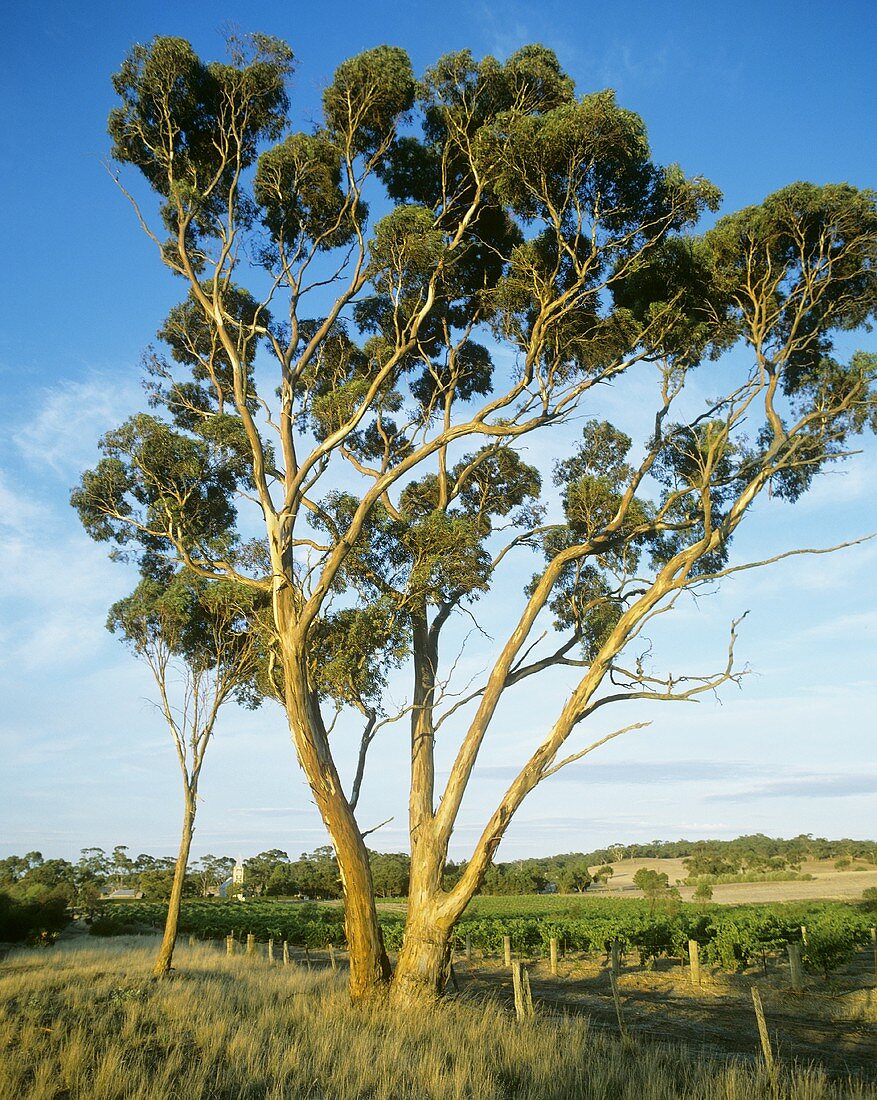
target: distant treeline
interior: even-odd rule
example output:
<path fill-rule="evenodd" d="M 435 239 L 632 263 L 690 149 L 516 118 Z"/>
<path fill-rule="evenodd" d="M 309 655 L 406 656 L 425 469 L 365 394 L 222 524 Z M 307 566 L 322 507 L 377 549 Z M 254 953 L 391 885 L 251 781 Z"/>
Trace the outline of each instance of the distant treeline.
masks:
<path fill-rule="evenodd" d="M 877 865 L 877 841 L 848 839 L 832 840 L 803 835 L 788 840 L 755 834 L 731 840 L 665 841 L 611 846 L 590 851 L 498 863 L 488 870 L 481 893 L 497 895 L 581 892 L 612 880 L 614 863 L 659 858 L 683 859 L 688 882 L 715 881 L 725 876 L 772 876 L 797 871 L 805 860 L 834 860 L 839 869 L 864 863 Z M 45 858 L 37 851 L 0 860 L 0 892 L 19 902 L 42 902 L 58 899 L 87 910 L 113 889 L 134 890 L 148 899 L 161 900 L 169 896 L 174 864 L 173 857 L 130 856 L 128 848 L 120 844 L 109 853 L 99 848 L 84 848 L 77 862 Z M 339 898 L 342 890 L 334 851 L 327 845 L 293 859 L 283 850 L 270 849 L 244 861 L 244 883 L 240 892 L 248 896 L 301 896 L 317 899 Z M 233 857 L 206 855 L 189 867 L 186 882 L 187 897 L 209 897 L 232 877 Z M 409 858 L 406 853 L 371 853 L 371 869 L 378 896 L 406 896 L 408 888 Z M 452 886 L 465 868 L 465 863 L 448 863 L 445 886 Z"/>
<path fill-rule="evenodd" d="M 839 870 L 851 867 L 857 862 L 877 865 L 877 841 L 848 839 L 832 840 L 803 835 L 790 839 L 772 838 L 759 833 L 728 840 L 685 840 L 613 845 L 583 853 L 573 853 L 497 864 L 491 871 L 490 889 L 485 882 L 484 893 L 517 893 L 538 892 L 554 885 L 561 893 L 588 888 L 595 881 L 609 881 L 613 873 L 610 865 L 625 861 L 633 862 L 648 859 L 682 859 L 689 884 L 718 879 L 724 876 L 768 876 L 787 871 L 796 872 L 806 860 L 834 860 Z"/>

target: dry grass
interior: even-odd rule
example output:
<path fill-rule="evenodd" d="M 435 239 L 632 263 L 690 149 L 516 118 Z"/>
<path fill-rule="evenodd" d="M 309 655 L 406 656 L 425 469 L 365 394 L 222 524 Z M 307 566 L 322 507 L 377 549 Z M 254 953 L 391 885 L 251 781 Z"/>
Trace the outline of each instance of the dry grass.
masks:
<path fill-rule="evenodd" d="M 269 965 L 242 957 L 228 958 L 212 944 L 178 948 L 180 971 L 162 983 L 148 980 L 155 943 L 141 940 L 97 944 L 75 940 L 48 951 L 14 951 L 0 967 L 0 1095 L 6 1100 L 361 1100 L 602 1100 L 662 1100 L 673 1097 L 731 1100 L 877 1097 L 872 1085 L 829 1081 L 822 1072 L 786 1069 L 776 1090 L 760 1067 L 742 1062 L 712 1062 L 666 1046 L 626 1044 L 590 1028 L 587 1019 L 539 1019 L 517 1026 L 499 1005 L 452 1000 L 432 1010 L 398 1016 L 382 1005 L 351 1008 L 340 974 Z"/>

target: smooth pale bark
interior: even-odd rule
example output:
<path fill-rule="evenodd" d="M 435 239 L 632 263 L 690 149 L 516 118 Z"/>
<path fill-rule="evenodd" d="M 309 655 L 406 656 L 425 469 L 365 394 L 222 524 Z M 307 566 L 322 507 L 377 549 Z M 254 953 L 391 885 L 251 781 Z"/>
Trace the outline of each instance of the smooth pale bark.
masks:
<path fill-rule="evenodd" d="M 409 799 L 409 827 L 411 850 L 406 928 L 393 979 L 392 998 L 398 1004 L 409 1004 L 436 999 L 443 991 L 450 963 L 450 933 L 457 915 L 446 909 L 446 896 L 442 889 L 442 877 L 447 855 L 447 845 L 442 843 L 436 827 L 434 809 L 434 738 L 435 672 L 438 665 L 438 640 L 441 626 L 448 614 L 441 612 L 432 629 L 427 624 L 426 607 L 422 606 L 412 618 L 412 646 L 414 666 L 414 694 L 411 721 L 411 779 Z"/>
<path fill-rule="evenodd" d="M 345 929 L 350 961 L 349 990 L 353 1001 L 364 1000 L 385 992 L 390 975 L 390 967 L 378 919 L 368 851 L 350 805 L 345 795 L 332 757 L 317 700 L 308 682 L 306 662 L 300 649 L 287 641 L 283 651 L 286 708 L 291 732 L 301 766 L 307 778 L 318 809 L 329 832 L 337 858 L 344 897 Z"/>
<path fill-rule="evenodd" d="M 162 943 L 152 971 L 154 977 L 162 977 L 170 972 L 177 937 L 182 896 L 194 827 L 196 809 L 195 794 L 191 789 L 187 794 L 179 852 L 177 858 Z"/>
<path fill-rule="evenodd" d="M 444 863 L 443 853 L 436 841 L 432 824 L 424 822 L 419 830 L 413 834 L 406 927 L 393 978 L 392 999 L 401 1005 L 437 999 L 442 993 L 448 976 L 450 957 L 450 934 L 457 916 L 446 908 L 447 895 L 442 891 L 441 882 Z"/>
<path fill-rule="evenodd" d="M 451 950 L 450 937 L 451 928 L 446 921 L 435 918 L 435 907 L 431 906 L 408 919 L 402 948 L 399 955 L 391 987 L 391 999 L 397 1005 L 414 1005 L 435 1000 L 442 995 L 448 976 Z"/>

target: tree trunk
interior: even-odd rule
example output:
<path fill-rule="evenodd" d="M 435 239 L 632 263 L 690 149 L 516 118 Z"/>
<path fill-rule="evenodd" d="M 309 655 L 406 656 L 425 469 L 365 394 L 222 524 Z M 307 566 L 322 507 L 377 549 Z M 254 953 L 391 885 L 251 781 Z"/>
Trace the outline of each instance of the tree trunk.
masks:
<path fill-rule="evenodd" d="M 349 988 L 352 1001 L 360 1001 L 385 993 L 390 975 L 390 966 L 378 920 L 368 852 L 353 812 L 345 795 L 330 750 L 317 699 L 308 682 L 304 654 L 291 646 L 284 653 L 285 701 L 290 728 L 300 763 L 307 778 L 317 806 L 332 840 L 338 862 L 345 902 L 345 929 L 350 963 Z"/>
<path fill-rule="evenodd" d="M 194 827 L 196 808 L 194 791 L 187 791 L 186 802 L 180 846 L 175 868 L 162 944 L 153 967 L 153 976 L 158 978 L 166 975 L 170 970 L 176 942 L 183 889 Z"/>
<path fill-rule="evenodd" d="M 391 989 L 391 998 L 394 1004 L 402 1006 L 412 1006 L 434 1001 L 442 995 L 448 977 L 450 960 L 450 928 L 444 920 L 436 919 L 434 909 L 415 913 L 410 912 L 406 926 L 403 945 L 398 958 Z"/>
<path fill-rule="evenodd" d="M 352 1001 L 365 1000 L 385 994 L 391 971 L 377 915 L 367 854 L 363 863 L 357 851 L 351 851 L 331 832 L 337 856 L 343 884 L 345 913 L 345 931 L 349 956 L 349 990 Z"/>
<path fill-rule="evenodd" d="M 440 613 L 431 629 L 428 624 L 426 607 L 422 605 L 412 614 L 414 675 L 414 703 L 411 716 L 411 778 L 409 802 L 409 830 L 411 853 L 406 929 L 392 984 L 392 1000 L 403 1006 L 436 1000 L 443 993 L 449 970 L 450 956 L 450 932 L 459 913 L 448 911 L 441 883 L 448 849 L 437 836 L 434 808 L 434 743 L 433 710 L 435 702 L 435 673 L 438 663 L 438 639 L 440 627 L 450 610 L 450 604 Z"/>

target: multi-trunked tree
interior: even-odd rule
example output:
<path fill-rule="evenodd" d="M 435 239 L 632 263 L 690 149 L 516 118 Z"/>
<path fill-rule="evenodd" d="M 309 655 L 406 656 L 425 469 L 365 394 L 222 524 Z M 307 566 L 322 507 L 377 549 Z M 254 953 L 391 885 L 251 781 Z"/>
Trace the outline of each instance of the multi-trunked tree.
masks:
<path fill-rule="evenodd" d="M 730 560 L 731 538 L 760 494 L 797 499 L 825 464 L 845 456 L 849 438 L 874 422 L 875 357 L 858 352 L 844 363 L 834 354 L 832 334 L 865 326 L 877 300 L 875 195 L 844 185 L 795 184 L 695 235 L 699 215 L 720 201 L 711 183 L 652 163 L 643 123 L 605 91 L 579 97 L 549 49 L 527 46 L 503 63 L 464 52 L 444 57 L 418 81 L 403 50 L 382 46 L 342 63 L 323 95 L 322 119 L 307 132 L 287 133 L 292 53 L 275 39 L 232 42 L 230 62 L 204 64 L 186 41 L 164 37 L 134 48 L 113 82 L 122 103 L 109 116 L 115 161 L 138 169 L 160 202 L 160 223 L 120 177 L 142 226 L 186 292 L 158 334 L 166 350 L 149 358 L 152 407 L 104 438 L 102 459 L 73 496 L 88 531 L 142 563 L 247 588 L 270 613 L 253 619 L 265 654 L 259 687 L 284 705 L 297 754 L 337 853 L 343 883 L 352 995 L 359 999 L 389 986 L 400 1003 L 442 991 L 451 929 L 479 885 L 513 814 L 534 786 L 602 741 L 566 747 L 569 737 L 605 706 L 629 699 L 690 699 L 736 677 L 733 626 L 727 666 L 714 674 L 664 679 L 630 651 L 643 626 L 685 592 L 757 563 Z M 405 938 L 393 974 L 381 939 L 364 836 L 355 813 L 370 743 L 389 715 L 381 704 L 388 670 L 404 665 L 410 673 L 410 890 Z M 441 878 L 464 793 L 505 692 L 558 664 L 574 670 L 574 682 L 485 824 L 459 882 L 445 890 Z M 442 632 L 475 598 L 500 589 L 505 566 L 527 547 L 539 563 L 480 684 L 451 695 Z M 655 385 L 649 432 L 637 442 L 593 414 L 600 387 L 631 380 Z M 585 426 L 552 473 L 561 503 L 555 516 L 540 503 L 543 473 L 521 457 L 528 438 L 563 430 L 574 415 Z M 333 750 L 329 713 L 359 712 L 364 728 L 355 779 L 345 790 Z M 698 370 L 732 382 L 695 414 L 677 411 Z M 436 782 L 435 736 L 454 728 L 459 744 L 446 782 Z"/>

